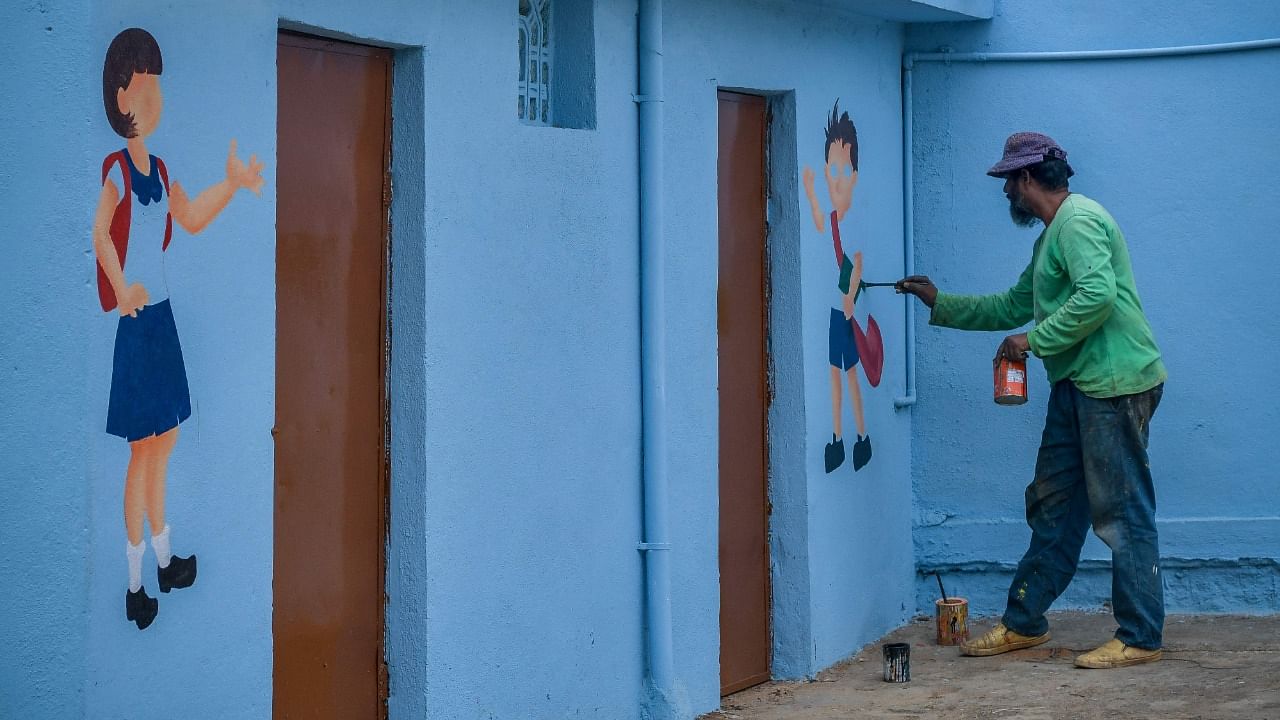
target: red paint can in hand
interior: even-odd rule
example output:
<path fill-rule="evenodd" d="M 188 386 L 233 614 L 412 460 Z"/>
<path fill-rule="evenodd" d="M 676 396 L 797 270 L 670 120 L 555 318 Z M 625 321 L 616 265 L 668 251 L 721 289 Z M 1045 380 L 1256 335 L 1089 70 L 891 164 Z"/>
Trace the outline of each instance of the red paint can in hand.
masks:
<path fill-rule="evenodd" d="M 1003 358 L 996 364 L 994 376 L 994 399 L 997 404 L 1006 405 L 1019 405 L 1028 401 L 1026 361 Z"/>

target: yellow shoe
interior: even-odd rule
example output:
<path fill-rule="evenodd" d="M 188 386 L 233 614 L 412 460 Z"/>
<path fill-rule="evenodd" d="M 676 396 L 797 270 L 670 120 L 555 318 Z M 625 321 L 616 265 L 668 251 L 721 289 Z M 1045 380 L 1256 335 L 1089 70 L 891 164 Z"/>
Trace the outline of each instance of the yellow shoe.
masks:
<path fill-rule="evenodd" d="M 1162 650 L 1149 650 L 1131 646 L 1127 646 L 1121 641 L 1114 638 L 1101 646 L 1089 652 L 1076 657 L 1074 664 L 1078 667 L 1083 668 L 1105 669 L 1116 668 L 1161 660 Z"/>
<path fill-rule="evenodd" d="M 1014 632 L 1005 627 L 1002 623 L 998 623 L 995 627 L 979 638 L 963 643 L 960 647 L 960 654 L 970 656 L 989 656 L 1031 647 L 1047 642 L 1051 637 L 1049 632 L 1036 636 L 1025 636 Z"/>

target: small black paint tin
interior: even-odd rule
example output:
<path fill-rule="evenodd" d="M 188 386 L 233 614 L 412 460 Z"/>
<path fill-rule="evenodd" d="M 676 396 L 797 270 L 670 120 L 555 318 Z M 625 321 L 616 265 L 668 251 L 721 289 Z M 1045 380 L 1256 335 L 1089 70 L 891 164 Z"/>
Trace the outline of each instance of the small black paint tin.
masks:
<path fill-rule="evenodd" d="M 906 643 L 888 643 L 883 646 L 883 668 L 884 682 L 903 683 L 910 681 L 910 645 Z"/>

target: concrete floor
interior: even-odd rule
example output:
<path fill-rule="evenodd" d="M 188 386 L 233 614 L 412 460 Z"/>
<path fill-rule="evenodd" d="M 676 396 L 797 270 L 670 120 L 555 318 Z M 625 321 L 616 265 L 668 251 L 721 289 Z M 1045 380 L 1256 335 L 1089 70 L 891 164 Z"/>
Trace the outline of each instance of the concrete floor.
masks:
<path fill-rule="evenodd" d="M 848 661 L 820 674 L 815 682 L 773 682 L 725 698 L 722 711 L 705 716 L 705 720 L 833 720 L 837 719 L 1022 720 L 1238 719 L 1280 720 L 1280 615 L 1260 617 L 1218 616 L 1169 616 L 1166 625 L 1164 659 L 1156 663 L 1111 670 L 1081 670 L 1071 664 L 1078 651 L 1091 649 L 1112 637 L 1116 625 L 1109 614 L 1057 613 L 1050 616 L 1052 641 L 1038 647 L 988 658 L 960 657 L 956 648 L 935 646 L 933 618 L 919 620 L 886 636 Z M 908 641 L 911 645 L 911 682 L 900 684 L 885 683 L 882 678 L 881 643 Z M 974 635 L 990 629 L 995 620 L 970 622 Z"/>

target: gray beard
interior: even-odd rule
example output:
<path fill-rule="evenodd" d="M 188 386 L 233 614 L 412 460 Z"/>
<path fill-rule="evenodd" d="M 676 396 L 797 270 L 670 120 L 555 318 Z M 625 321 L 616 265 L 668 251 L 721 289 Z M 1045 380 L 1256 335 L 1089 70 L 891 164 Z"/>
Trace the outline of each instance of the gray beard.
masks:
<path fill-rule="evenodd" d="M 1015 225 L 1022 227 L 1032 227 L 1040 221 L 1040 218 L 1030 211 L 1026 209 L 1019 203 L 1017 198 L 1010 199 L 1009 210 L 1011 218 Z"/>

